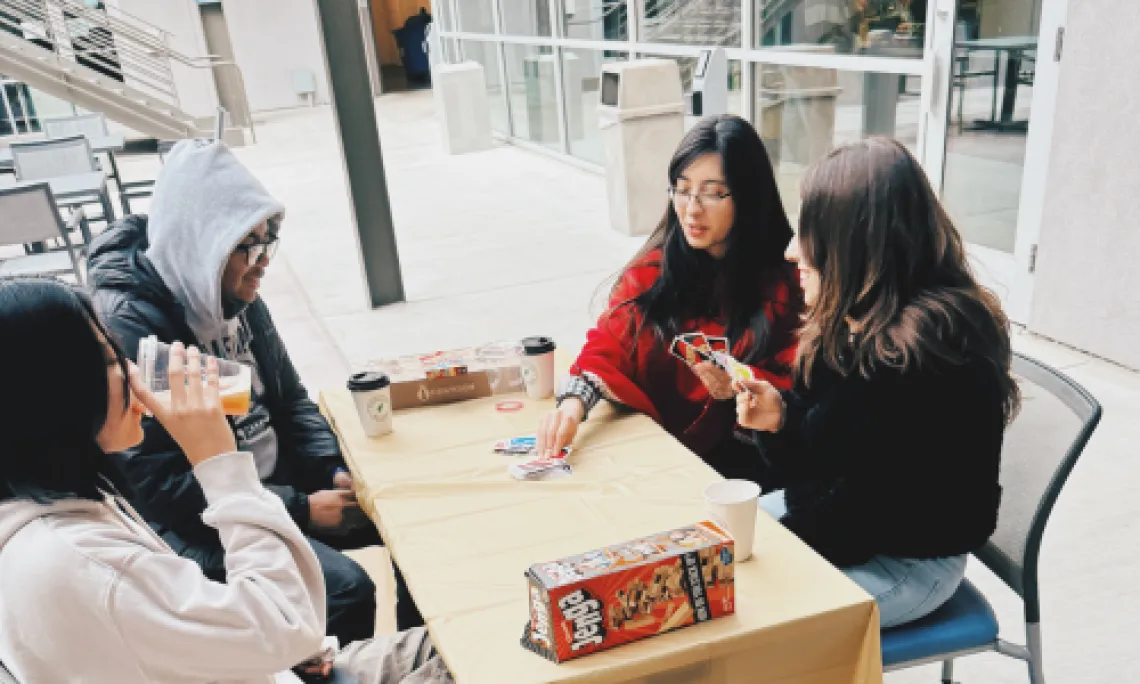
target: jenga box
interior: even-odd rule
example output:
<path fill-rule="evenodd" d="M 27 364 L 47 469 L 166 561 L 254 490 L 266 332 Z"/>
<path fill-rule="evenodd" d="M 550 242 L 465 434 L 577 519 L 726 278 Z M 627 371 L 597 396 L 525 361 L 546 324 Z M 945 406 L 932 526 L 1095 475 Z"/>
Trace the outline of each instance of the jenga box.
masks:
<path fill-rule="evenodd" d="M 527 572 L 531 615 L 521 641 L 524 647 L 558 663 L 602 650 L 733 613 L 735 608 L 734 583 L 734 545 L 731 537 L 717 524 L 707 521 L 551 562 L 533 565 Z"/>

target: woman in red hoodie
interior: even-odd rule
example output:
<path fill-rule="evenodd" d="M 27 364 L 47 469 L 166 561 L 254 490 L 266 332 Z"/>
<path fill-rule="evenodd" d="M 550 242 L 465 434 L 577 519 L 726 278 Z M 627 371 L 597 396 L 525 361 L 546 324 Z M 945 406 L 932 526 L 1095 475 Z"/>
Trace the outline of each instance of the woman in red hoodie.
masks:
<path fill-rule="evenodd" d="M 567 376 L 558 384 L 558 408 L 543 418 L 538 433 L 539 452 L 548 455 L 572 443 L 579 425 L 601 398 L 650 416 L 725 477 L 764 478 L 755 451 L 734 439 L 735 419 L 732 382 L 726 373 L 707 362 L 689 367 L 669 351 L 675 335 L 692 332 L 727 337 L 732 355 L 777 387 L 789 388 L 803 298 L 794 271 L 782 257 L 793 234 L 779 197 L 773 170 L 762 141 L 750 124 L 734 115 L 704 119 L 685 136 L 668 167 L 669 201 L 664 217 L 639 253 L 631 260 L 612 289 L 608 305 Z"/>

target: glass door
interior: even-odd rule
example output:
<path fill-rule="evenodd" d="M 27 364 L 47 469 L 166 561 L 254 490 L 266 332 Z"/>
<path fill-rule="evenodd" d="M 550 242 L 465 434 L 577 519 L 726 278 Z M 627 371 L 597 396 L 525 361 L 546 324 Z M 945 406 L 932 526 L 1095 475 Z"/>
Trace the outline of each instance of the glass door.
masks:
<path fill-rule="evenodd" d="M 939 0 L 931 12 L 934 31 L 928 67 L 933 77 L 927 145 L 927 163 L 947 209 L 969 246 L 974 268 L 980 279 L 1001 297 L 1010 317 L 1021 322 L 1027 319 L 1032 287 L 1032 272 L 1048 152 L 1059 49 L 1055 39 L 1063 19 L 1065 0 Z"/>

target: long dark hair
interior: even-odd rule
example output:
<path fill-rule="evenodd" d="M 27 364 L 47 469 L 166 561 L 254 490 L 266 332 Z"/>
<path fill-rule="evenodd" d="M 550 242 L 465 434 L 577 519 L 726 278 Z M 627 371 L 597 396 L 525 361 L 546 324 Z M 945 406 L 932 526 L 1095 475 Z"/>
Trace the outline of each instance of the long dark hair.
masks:
<path fill-rule="evenodd" d="M 130 399 L 124 355 L 99 320 L 88 297 L 75 287 L 47 277 L 0 278 L 0 358 L 7 360 L 3 384 L 8 400 L 0 414 L 0 499 L 29 498 L 41 503 L 62 498 L 102 499 L 103 478 L 112 476 L 112 467 L 96 440 L 106 421 L 109 397 L 107 355 L 95 331 L 99 331 L 113 348 L 124 375 L 124 411 Z"/>
<path fill-rule="evenodd" d="M 855 372 L 867 377 L 877 365 L 903 371 L 935 360 L 958 366 L 979 355 L 991 364 L 1003 397 L 1003 408 L 1007 421 L 1017 412 L 1019 389 L 1010 374 L 1012 355 L 1008 321 L 996 296 L 978 284 L 969 267 L 962 238 L 937 198 L 917 161 L 899 142 L 886 138 L 872 138 L 834 150 L 813 167 L 803 181 L 799 236 L 802 262 L 820 273 L 820 294 L 808 313 L 800 341 L 799 374 L 808 383 L 815 365 L 822 363 L 844 376 Z"/>
<path fill-rule="evenodd" d="M 767 353 L 786 347 L 794 336 L 801 308 L 799 286 L 783 255 L 793 233 L 780 199 L 773 169 L 763 142 L 751 124 L 736 116 L 724 115 L 702 120 L 686 134 L 667 167 L 670 188 L 696 159 L 707 154 L 719 155 L 734 208 L 734 222 L 727 237 L 725 258 L 719 260 L 689 246 L 672 202 L 668 202 L 661 222 L 626 268 L 646 263 L 648 255 L 660 249 L 660 275 L 650 288 L 623 305 L 634 305 L 642 315 L 641 326 L 648 325 L 664 343 L 676 336 L 684 322 L 700 316 L 723 317 L 727 322 L 727 336 L 734 343 L 751 331 L 752 342 L 742 361 L 755 362 Z M 764 303 L 772 299 L 782 284 L 787 289 L 788 309 L 773 325 L 764 314 Z"/>

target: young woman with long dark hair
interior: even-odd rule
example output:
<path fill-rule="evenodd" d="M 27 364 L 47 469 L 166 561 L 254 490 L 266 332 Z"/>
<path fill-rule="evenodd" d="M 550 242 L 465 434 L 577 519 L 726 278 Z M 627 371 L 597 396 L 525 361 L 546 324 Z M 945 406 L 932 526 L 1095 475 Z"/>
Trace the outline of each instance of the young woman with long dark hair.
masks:
<path fill-rule="evenodd" d="M 20 682 L 98 681 L 123 683 L 244 682 L 301 681 L 287 672 L 320 652 L 327 623 L 322 569 L 312 549 L 278 497 L 261 486 L 252 455 L 239 451 L 220 405 L 218 363 L 176 342 L 170 355 L 170 401 L 161 402 L 148 392 L 82 292 L 48 278 L 0 278 L 0 358 L 11 360 L 3 379 L 8 398 L 0 417 L 0 617 L 0 664 Z M 133 447 L 143 438 L 141 422 L 145 409 L 153 413 L 180 446 L 209 502 L 201 518 L 220 534 L 226 557 L 226 582 L 208 580 L 194 561 L 177 556 L 114 490 L 116 470 L 106 454 Z M 422 627 L 385 638 L 350 643 L 337 656 L 334 667 L 364 684 L 404 681 L 414 670 L 417 681 L 451 682 Z M 319 662 L 298 666 L 306 674 L 330 674 L 330 664 Z"/>
<path fill-rule="evenodd" d="M 572 442 L 579 424 L 601 398 L 649 415 L 725 476 L 755 479 L 758 460 L 750 448 L 733 439 L 733 391 L 729 375 L 707 362 L 691 368 L 670 353 L 669 345 L 679 333 L 694 332 L 728 337 L 733 355 L 777 386 L 788 387 L 802 298 L 793 271 L 782 255 L 793 234 L 780 200 L 773 170 L 762 141 L 751 125 L 736 116 L 722 116 L 701 121 L 683 138 L 668 167 L 669 201 L 663 218 L 638 254 L 629 262 L 611 292 L 609 304 L 558 391 L 558 409 L 545 417 L 538 432 L 539 451 L 551 454 Z"/>
<path fill-rule="evenodd" d="M 872 138 L 831 152 L 804 178 L 799 234 L 787 254 L 798 267 L 808 309 L 801 336 L 793 390 L 781 391 L 764 381 L 741 383 L 737 400 L 739 423 L 755 432 L 768 481 L 781 489 L 763 496 L 760 505 L 877 598 L 884 628 L 905 623 L 930 613 L 953 595 L 963 576 L 967 554 L 985 542 L 995 529 L 1000 496 L 999 463 L 1005 425 L 1016 412 L 1020 393 L 1010 373 L 1012 356 L 1008 323 L 995 296 L 980 286 L 970 272 L 962 240 L 915 159 L 895 140 Z"/>

